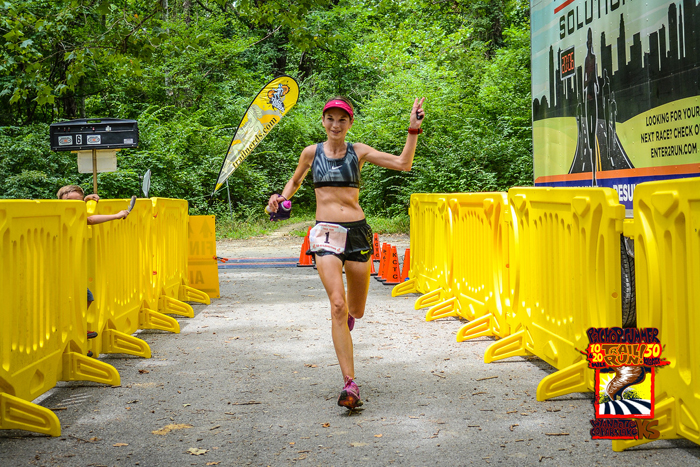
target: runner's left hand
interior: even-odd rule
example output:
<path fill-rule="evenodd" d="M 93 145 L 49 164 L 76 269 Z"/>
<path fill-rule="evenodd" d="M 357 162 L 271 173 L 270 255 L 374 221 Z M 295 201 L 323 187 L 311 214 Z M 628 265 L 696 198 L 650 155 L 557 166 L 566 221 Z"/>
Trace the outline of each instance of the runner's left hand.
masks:
<path fill-rule="evenodd" d="M 416 98 L 413 105 L 411 112 L 409 126 L 411 128 L 416 129 L 421 127 L 425 113 L 422 106 L 425 100 L 424 96 L 423 98 Z"/>

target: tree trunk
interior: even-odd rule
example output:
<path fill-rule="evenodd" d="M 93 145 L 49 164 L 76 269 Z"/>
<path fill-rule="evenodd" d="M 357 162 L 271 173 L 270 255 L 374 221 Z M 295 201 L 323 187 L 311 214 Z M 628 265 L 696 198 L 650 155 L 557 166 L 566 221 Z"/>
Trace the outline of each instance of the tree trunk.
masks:
<path fill-rule="evenodd" d="M 63 107 L 64 116 L 69 119 L 74 119 L 78 114 L 78 102 L 74 93 L 69 92 L 61 99 Z"/>
<path fill-rule="evenodd" d="M 302 53 L 302 54 L 298 69 L 300 73 L 300 78 L 302 79 L 306 78 L 312 74 L 313 68 L 313 60 L 310 53 L 306 51 Z"/>
<path fill-rule="evenodd" d="M 287 58 L 287 50 L 283 47 L 288 41 L 288 36 L 286 32 L 283 32 L 279 39 L 273 38 L 276 45 L 277 52 L 277 56 L 273 65 L 273 70 L 276 75 L 282 74 L 286 72 Z"/>
<path fill-rule="evenodd" d="M 190 25 L 191 19 L 190 13 L 191 11 L 191 0 L 184 0 L 183 3 L 183 15 L 184 21 L 188 27 Z"/>

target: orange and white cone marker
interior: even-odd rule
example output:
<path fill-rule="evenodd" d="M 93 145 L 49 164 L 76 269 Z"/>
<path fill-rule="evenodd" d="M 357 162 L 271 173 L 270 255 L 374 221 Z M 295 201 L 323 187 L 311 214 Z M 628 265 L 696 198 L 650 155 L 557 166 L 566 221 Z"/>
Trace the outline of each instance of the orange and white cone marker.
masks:
<path fill-rule="evenodd" d="M 310 226 L 307 231 L 307 233 L 302 244 L 301 250 L 299 258 L 299 262 L 297 263 L 297 267 L 312 267 L 314 266 L 311 255 L 307 255 L 306 253 L 310 248 L 309 233 L 312 227 Z"/>
<path fill-rule="evenodd" d="M 400 274 L 398 256 L 397 251 L 395 246 L 391 246 L 391 253 L 390 260 L 388 263 L 388 272 L 386 280 L 383 285 L 396 285 L 401 283 L 401 279 Z"/>
<path fill-rule="evenodd" d="M 410 265 L 410 248 L 407 248 L 405 251 L 403 266 L 401 274 L 401 282 L 404 282 L 409 279 Z"/>
<path fill-rule="evenodd" d="M 374 233 L 373 240 L 373 249 L 374 251 L 372 256 L 372 260 L 375 261 L 379 261 L 381 260 L 380 251 L 380 246 L 379 242 L 378 235 L 377 233 Z"/>
<path fill-rule="evenodd" d="M 382 245 L 380 262 L 378 275 L 374 278 L 382 282 L 385 280 L 386 272 L 386 266 L 388 262 L 387 248 L 388 244 L 384 243 Z"/>

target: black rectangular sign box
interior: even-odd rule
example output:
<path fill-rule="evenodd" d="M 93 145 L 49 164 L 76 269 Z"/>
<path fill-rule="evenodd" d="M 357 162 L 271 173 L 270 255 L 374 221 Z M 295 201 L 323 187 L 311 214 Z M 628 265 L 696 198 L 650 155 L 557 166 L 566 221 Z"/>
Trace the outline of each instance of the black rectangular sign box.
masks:
<path fill-rule="evenodd" d="M 50 135 L 51 149 L 55 151 L 71 151 L 99 149 L 137 148 L 139 136 L 137 120 L 131 120 L 108 118 L 96 118 L 94 119 L 80 119 L 50 124 Z"/>

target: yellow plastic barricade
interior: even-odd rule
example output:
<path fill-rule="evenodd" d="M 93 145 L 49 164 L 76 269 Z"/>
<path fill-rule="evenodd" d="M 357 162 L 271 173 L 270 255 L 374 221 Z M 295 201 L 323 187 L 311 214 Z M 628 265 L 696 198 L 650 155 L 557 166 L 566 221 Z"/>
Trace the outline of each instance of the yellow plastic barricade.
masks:
<path fill-rule="evenodd" d="M 189 284 L 206 293 L 211 298 L 219 298 L 220 294 L 218 270 L 216 255 L 215 215 L 207 216 L 189 216 L 188 229 L 188 237 L 189 249 L 188 262 Z"/>
<path fill-rule="evenodd" d="M 138 329 L 156 329 L 176 333 L 180 333 L 180 327 L 177 320 L 158 311 L 159 295 L 156 291 L 153 280 L 154 274 L 153 266 L 154 254 L 154 239 L 152 234 L 154 227 L 153 207 L 151 199 L 138 199 L 134 208 L 127 218 L 127 220 L 138 223 L 139 272 L 137 276 L 140 284 L 142 299 L 138 322 Z"/>
<path fill-rule="evenodd" d="M 188 206 L 186 200 L 159 198 L 152 198 L 153 212 L 152 238 L 153 244 L 153 286 L 154 296 L 158 298 L 158 311 L 169 314 L 174 314 L 190 317 L 194 316 L 193 308 L 184 301 L 191 301 L 209 304 L 210 300 L 207 294 L 188 286 L 188 267 L 187 263 L 188 249 Z"/>
<path fill-rule="evenodd" d="M 436 319 L 441 317 L 458 315 L 470 321 L 457 332 L 457 341 L 486 336 L 504 337 L 509 335 L 509 327 L 506 321 L 506 316 L 510 306 L 508 250 L 509 228 L 506 221 L 509 215 L 507 193 L 472 193 L 451 195 L 448 202 L 452 219 L 451 223 L 454 236 L 451 243 L 453 252 L 451 281 L 449 285 L 451 298 L 442 303 L 431 308 L 428 312 L 427 319 Z"/>
<path fill-rule="evenodd" d="M 102 353 L 123 353 L 150 358 L 151 352 L 147 343 L 131 335 L 138 329 L 157 328 L 179 333 L 179 324 L 172 318 L 154 311 L 149 311 L 151 323 L 141 323 L 142 310 L 148 300 L 149 288 L 143 278 L 144 274 L 150 281 L 151 242 L 149 225 L 152 221 L 152 202 L 148 199 L 138 199 L 128 218 L 102 223 L 88 227 L 88 283 L 95 296 L 95 301 L 88 311 L 87 322 L 90 330 L 98 332 L 97 338 L 90 340 L 90 348 L 96 356 Z M 98 203 L 88 202 L 88 215 L 111 215 L 128 208 L 129 200 L 102 200 Z"/>
<path fill-rule="evenodd" d="M 700 178 L 654 182 L 637 185 L 634 192 L 634 220 L 625 222 L 624 234 L 634 239 L 635 260 L 637 328 L 658 327 L 660 343 L 664 346 L 662 356 L 671 363 L 657 369 L 655 381 L 655 417 L 659 422 L 658 429 L 661 439 L 684 437 L 700 445 L 700 334 Z M 647 439 L 634 440 L 613 440 L 613 450 L 618 451 L 650 441 Z"/>
<path fill-rule="evenodd" d="M 588 362 L 578 350 L 585 350 L 588 344 L 586 330 L 591 327 L 621 327 L 621 294 L 620 236 L 625 213 L 624 206 L 619 204 L 616 191 L 606 188 L 512 188 L 508 194 L 509 204 L 514 215 L 512 265 L 516 267 L 514 274 L 513 314 L 510 320 L 512 335 L 494 343 L 487 350 L 484 357 L 486 363 L 508 357 L 533 353 L 560 370 L 542 380 L 538 386 L 537 399 L 542 400 L 574 392 L 593 390 L 594 371 L 588 368 Z"/>
<path fill-rule="evenodd" d="M 0 313 L 0 429 L 20 429 L 56 436 L 60 436 L 60 422 L 51 410 L 29 402 L 54 387 L 57 381 L 86 380 L 114 385 L 120 385 L 120 377 L 115 367 L 88 356 L 86 313 L 87 298 L 86 237 L 87 226 L 85 202 L 79 201 L 31 201 L 9 200 L 0 202 L 0 295 L 2 297 Z"/>
<path fill-rule="evenodd" d="M 451 266 L 450 245 L 452 237 L 449 210 L 447 203 L 448 194 L 412 194 L 410 203 L 411 233 L 410 244 L 411 252 L 410 279 L 394 287 L 392 291 L 392 296 L 418 292 L 426 294 L 416 300 L 415 309 L 432 306 L 444 300 L 449 289 Z"/>

